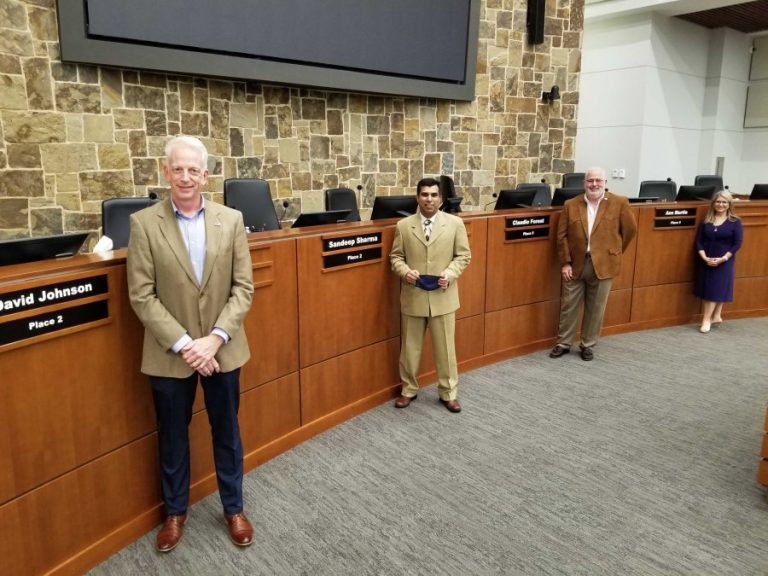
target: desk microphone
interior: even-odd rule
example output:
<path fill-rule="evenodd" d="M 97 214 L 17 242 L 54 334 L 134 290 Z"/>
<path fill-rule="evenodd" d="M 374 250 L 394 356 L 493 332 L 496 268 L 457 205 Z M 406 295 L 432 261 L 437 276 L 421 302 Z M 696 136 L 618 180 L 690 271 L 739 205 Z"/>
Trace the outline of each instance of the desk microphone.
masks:
<path fill-rule="evenodd" d="M 486 211 L 488 207 L 489 206 L 496 203 L 498 195 L 498 193 L 494 192 L 491 196 L 495 199 L 485 205 L 483 211 Z"/>
<path fill-rule="evenodd" d="M 282 204 L 283 208 L 283 212 L 279 220 L 282 222 L 285 218 L 285 216 L 287 212 L 287 210 L 290 205 L 290 204 L 287 200 L 283 200 Z"/>

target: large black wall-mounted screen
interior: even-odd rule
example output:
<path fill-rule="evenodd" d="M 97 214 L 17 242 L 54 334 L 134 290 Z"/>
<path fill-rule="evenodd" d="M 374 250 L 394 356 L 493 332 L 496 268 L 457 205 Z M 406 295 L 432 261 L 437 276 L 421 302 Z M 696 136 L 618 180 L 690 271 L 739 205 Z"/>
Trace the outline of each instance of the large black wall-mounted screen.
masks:
<path fill-rule="evenodd" d="M 478 36 L 480 0 L 216 0 L 58 0 L 58 9 L 62 59 L 67 61 L 250 80 L 332 89 L 465 100 L 473 99 Z"/>

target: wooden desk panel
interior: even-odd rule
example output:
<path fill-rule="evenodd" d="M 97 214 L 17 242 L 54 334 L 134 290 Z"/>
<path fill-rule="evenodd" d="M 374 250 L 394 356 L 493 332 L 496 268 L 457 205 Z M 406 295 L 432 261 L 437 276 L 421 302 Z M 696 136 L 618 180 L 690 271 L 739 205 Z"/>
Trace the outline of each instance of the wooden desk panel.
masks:
<path fill-rule="evenodd" d="M 762 206 L 750 203 L 743 205 L 739 204 L 736 209 L 742 220 L 743 232 L 743 241 L 741 249 L 736 253 L 735 274 L 736 278 L 753 277 L 763 277 L 768 276 L 768 202 L 764 202 Z"/>
<path fill-rule="evenodd" d="M 612 290 L 610 293 L 606 307 L 604 318 L 604 328 L 627 324 L 630 321 L 631 311 L 632 290 L 628 289 Z"/>
<path fill-rule="evenodd" d="M 399 383 L 398 365 L 400 338 L 392 338 L 330 359 L 303 369 L 300 374 L 301 390 L 301 423 L 304 425 L 353 403 L 386 389 L 395 386 Z"/>
<path fill-rule="evenodd" d="M 686 202 L 679 205 L 670 203 L 641 207 L 639 211 L 636 257 L 633 286 L 640 287 L 679 283 L 692 281 L 694 274 L 695 253 L 694 246 L 697 227 L 706 212 L 706 206 L 699 203 L 690 203 Z M 688 208 L 697 210 L 696 223 L 693 227 L 677 228 L 654 228 L 655 210 L 662 208 Z"/>
<path fill-rule="evenodd" d="M 469 266 L 459 279 L 459 290 L 460 308 L 456 313 L 457 320 L 483 313 L 485 294 L 485 276 L 487 253 L 487 220 L 483 218 L 464 218 L 472 254 L 472 258 Z"/>
<path fill-rule="evenodd" d="M 488 217 L 488 226 L 485 309 L 486 313 L 537 302 L 549 301 L 559 298 L 560 284 L 560 267 L 556 246 L 556 234 L 559 211 L 522 211 L 518 218 L 549 216 L 549 236 L 544 238 L 535 238 L 528 240 L 506 241 L 505 236 L 505 220 L 513 215 L 508 214 Z"/>
<path fill-rule="evenodd" d="M 678 323 L 685 323 L 694 321 L 695 317 L 701 313 L 701 305 L 699 299 L 693 295 L 693 282 L 641 287 L 635 288 L 632 293 L 631 324 L 655 321 L 667 321 L 674 320 Z M 666 325 L 661 322 L 657 325 Z"/>
<path fill-rule="evenodd" d="M 725 304 L 723 310 L 723 314 L 726 318 L 736 312 L 757 311 L 768 309 L 768 277 L 742 278 L 735 278 L 734 295 L 734 302 Z"/>
<path fill-rule="evenodd" d="M 0 373 L 4 374 L 0 392 L 0 428 L 5 436 L 14 440 L 0 456 L 0 504 L 107 452 L 153 431 L 155 427 L 155 416 L 148 382 L 139 372 L 143 330 L 128 304 L 124 267 L 111 267 L 106 270 L 111 295 L 109 301 L 111 319 L 108 323 L 89 329 L 19 347 L 0 354 Z M 82 274 L 48 275 L 40 279 L 41 284 L 64 278 L 89 276 L 91 271 Z"/>
<path fill-rule="evenodd" d="M 382 232 L 381 259 L 324 270 L 322 240 L 349 235 L 343 232 L 298 238 L 299 300 L 299 319 L 300 363 L 302 368 L 363 347 L 395 337 L 399 334 L 399 280 L 390 270 L 389 255 L 395 228 L 374 228 L 354 231 L 359 234 L 365 232 Z"/>
<path fill-rule="evenodd" d="M 516 349 L 521 349 L 533 343 L 538 343 L 542 346 L 546 346 L 556 336 L 559 317 L 559 299 L 524 305 L 491 312 L 485 314 L 485 333 L 484 354 L 489 355 L 506 352 L 513 356 Z"/>
<path fill-rule="evenodd" d="M 298 291 L 296 245 L 294 241 L 281 241 L 259 242 L 251 244 L 251 256 L 254 268 L 254 290 L 253 303 L 243 325 L 249 340 L 251 358 L 243 367 L 241 375 L 241 390 L 245 391 L 297 371 L 299 367 L 298 322 Z"/>

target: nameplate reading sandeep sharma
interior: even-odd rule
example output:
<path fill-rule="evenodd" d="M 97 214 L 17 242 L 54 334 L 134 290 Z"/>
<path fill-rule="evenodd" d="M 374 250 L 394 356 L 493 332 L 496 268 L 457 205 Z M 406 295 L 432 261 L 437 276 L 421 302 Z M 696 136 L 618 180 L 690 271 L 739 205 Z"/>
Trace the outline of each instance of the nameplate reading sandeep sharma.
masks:
<path fill-rule="evenodd" d="M 82 299 L 97 295 L 108 293 L 107 275 L 100 275 L 91 277 L 41 286 L 29 289 L 0 294 L 0 316 L 7 315 L 65 302 Z"/>

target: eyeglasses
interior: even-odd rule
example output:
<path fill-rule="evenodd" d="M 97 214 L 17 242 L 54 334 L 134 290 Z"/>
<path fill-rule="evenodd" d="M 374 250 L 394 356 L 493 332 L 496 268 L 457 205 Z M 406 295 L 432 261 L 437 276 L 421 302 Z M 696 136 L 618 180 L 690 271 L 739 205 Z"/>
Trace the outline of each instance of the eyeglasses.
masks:
<path fill-rule="evenodd" d="M 587 179 L 584 181 L 588 184 L 598 184 L 606 181 L 603 179 Z"/>

